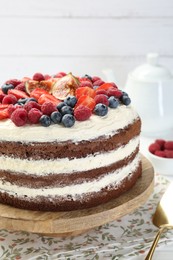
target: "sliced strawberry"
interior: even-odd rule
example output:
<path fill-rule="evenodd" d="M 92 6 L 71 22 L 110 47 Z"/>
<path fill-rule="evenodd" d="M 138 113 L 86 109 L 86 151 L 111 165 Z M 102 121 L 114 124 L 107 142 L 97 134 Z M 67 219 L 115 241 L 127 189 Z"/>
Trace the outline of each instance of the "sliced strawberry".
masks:
<path fill-rule="evenodd" d="M 0 120 L 6 119 L 10 117 L 9 116 L 8 109 L 6 108 L 4 109 L 0 109 Z"/>
<path fill-rule="evenodd" d="M 42 94 L 47 94 L 45 95 L 49 94 L 46 90 L 38 88 L 36 88 L 30 93 L 30 97 L 32 97 L 36 99 L 37 101 L 39 99 Z"/>
<path fill-rule="evenodd" d="M 95 93 L 94 89 L 91 88 L 86 86 L 87 87 L 80 87 L 76 89 L 76 93 L 75 94 L 77 99 L 78 99 L 82 96 L 85 95 L 89 96 L 93 98 L 95 97 Z"/>
<path fill-rule="evenodd" d="M 38 102 L 41 106 L 43 103 L 50 101 L 48 102 L 50 102 L 56 105 L 58 105 L 61 101 L 56 98 L 50 94 L 49 93 L 47 94 L 43 94 L 39 97 Z"/>
<path fill-rule="evenodd" d="M 9 107 L 9 104 L 0 104 L 0 110 L 3 110 Z"/>
<path fill-rule="evenodd" d="M 96 104 L 95 100 L 91 97 L 87 95 L 84 95 L 79 98 L 75 107 L 75 109 L 80 105 L 82 105 L 88 107 L 90 110 L 91 108 L 91 112 L 93 110 Z"/>
<path fill-rule="evenodd" d="M 113 87 L 112 83 L 105 83 L 101 85 L 97 88 L 97 90 L 101 89 L 108 90 L 108 89 Z"/>
<path fill-rule="evenodd" d="M 17 99 L 23 98 L 27 98 L 30 97 L 26 94 L 27 93 L 20 90 L 14 89 L 9 89 L 8 92 L 8 94 L 10 94 L 14 95 Z"/>

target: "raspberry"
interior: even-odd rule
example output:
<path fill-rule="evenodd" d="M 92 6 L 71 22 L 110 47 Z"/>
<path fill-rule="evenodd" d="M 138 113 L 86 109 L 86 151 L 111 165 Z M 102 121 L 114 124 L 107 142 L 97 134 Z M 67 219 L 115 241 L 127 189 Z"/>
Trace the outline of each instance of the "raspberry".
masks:
<path fill-rule="evenodd" d="M 92 79 L 93 84 L 95 81 L 101 80 L 101 78 L 97 76 L 93 76 Z"/>
<path fill-rule="evenodd" d="M 157 156 L 165 158 L 166 156 L 165 151 L 163 151 L 157 150 L 157 152 L 156 150 L 154 154 Z"/>
<path fill-rule="evenodd" d="M 100 79 L 101 80 L 96 80 L 93 84 L 93 86 L 100 86 L 105 83 L 105 82 Z"/>
<path fill-rule="evenodd" d="M 44 75 L 45 80 L 47 80 L 51 78 L 51 76 L 47 74 Z"/>
<path fill-rule="evenodd" d="M 153 143 L 149 146 L 149 150 L 153 155 L 156 151 L 160 150 L 160 148 L 159 144 L 155 143 Z"/>
<path fill-rule="evenodd" d="M 93 88 L 93 86 L 91 82 L 91 81 L 86 80 L 81 82 L 80 83 L 80 87 L 88 87 Z"/>
<path fill-rule="evenodd" d="M 59 78 L 63 77 L 67 75 L 65 72 L 60 72 L 56 74 L 55 73 L 54 78 Z"/>
<path fill-rule="evenodd" d="M 96 103 L 96 104 L 101 103 L 106 105 L 107 107 L 109 104 L 109 102 L 107 96 L 103 94 L 100 94 L 96 95 L 94 99 Z"/>
<path fill-rule="evenodd" d="M 33 80 L 37 81 L 41 81 L 46 79 L 44 77 L 43 74 L 39 73 L 35 73 L 33 76 Z"/>
<path fill-rule="evenodd" d="M 103 94 L 107 96 L 107 91 L 103 89 L 97 89 L 99 90 L 96 89 L 95 93 L 97 94 L 95 95 Z"/>
<path fill-rule="evenodd" d="M 164 139 L 156 139 L 155 142 L 156 143 L 159 145 L 161 150 L 163 150 L 164 149 L 165 141 Z"/>
<path fill-rule="evenodd" d="M 168 150 L 173 150 L 173 141 L 166 141 L 164 145 L 164 148 Z"/>
<path fill-rule="evenodd" d="M 15 87 L 21 83 L 21 81 L 17 79 L 11 79 L 7 81 L 6 80 L 5 84 L 11 84 Z"/>
<path fill-rule="evenodd" d="M 36 102 L 34 101 L 28 101 L 30 102 L 26 102 L 24 106 L 24 108 L 28 113 L 32 108 L 36 108 L 40 110 L 41 110 L 41 106 Z"/>
<path fill-rule="evenodd" d="M 56 105 L 51 102 L 47 101 L 43 103 L 41 107 L 41 110 L 44 115 L 49 115 L 47 116 L 51 115 L 52 112 L 57 111 Z"/>
<path fill-rule="evenodd" d="M 13 104 L 17 103 L 17 99 L 14 95 L 10 94 L 9 94 L 5 96 L 2 101 L 2 104 Z"/>
<path fill-rule="evenodd" d="M 21 83 L 15 87 L 15 89 L 25 92 L 26 91 L 25 87 L 25 83 L 23 82 Z"/>
<path fill-rule="evenodd" d="M 38 123 L 40 118 L 43 114 L 40 110 L 36 108 L 32 108 L 28 113 L 28 118 L 30 122 L 31 123 L 35 124 Z"/>
<path fill-rule="evenodd" d="M 122 92 L 119 90 L 113 87 L 109 88 L 107 91 L 107 95 L 110 96 L 108 97 L 113 96 L 117 98 L 120 98 L 122 96 Z"/>
<path fill-rule="evenodd" d="M 18 108 L 22 108 L 22 106 L 20 105 L 15 104 L 17 105 L 15 105 L 11 104 L 7 107 L 9 108 L 7 109 L 10 116 L 11 116 L 12 113 Z"/>
<path fill-rule="evenodd" d="M 89 119 L 90 115 L 91 117 L 92 112 L 88 107 L 81 105 L 79 105 L 74 111 L 74 115 L 76 119 L 76 120 L 80 121 L 84 121 L 88 119 Z"/>
<path fill-rule="evenodd" d="M 0 93 L 0 103 L 1 103 L 3 99 L 6 95 L 4 93 Z"/>
<path fill-rule="evenodd" d="M 165 151 L 166 158 L 173 158 L 173 150 L 166 150 L 165 148 L 164 153 Z"/>
<path fill-rule="evenodd" d="M 17 108 L 11 115 L 11 117 L 10 117 L 13 123 L 17 126 L 22 126 L 26 124 L 27 120 L 27 111 L 23 108 Z"/>

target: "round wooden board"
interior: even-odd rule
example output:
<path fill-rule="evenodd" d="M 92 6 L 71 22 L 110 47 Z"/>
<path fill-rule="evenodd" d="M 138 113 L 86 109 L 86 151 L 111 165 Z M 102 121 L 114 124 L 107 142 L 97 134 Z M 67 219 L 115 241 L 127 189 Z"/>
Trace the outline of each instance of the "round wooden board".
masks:
<path fill-rule="evenodd" d="M 125 193 L 118 198 L 111 201 L 105 204 L 92 208 L 83 210 L 79 210 L 67 212 L 46 212 L 23 210 L 12 207 L 6 205 L 0 204 L 0 228 L 5 229 L 17 231 L 22 230 L 30 232 L 42 234 L 50 236 L 72 236 L 80 234 L 88 230 L 102 225 L 122 217 L 124 215 L 126 215 L 145 203 L 148 198 L 152 192 L 154 187 L 154 172 L 153 168 L 151 164 L 146 158 L 142 156 L 142 167 L 143 171 L 142 176 L 131 190 Z"/>

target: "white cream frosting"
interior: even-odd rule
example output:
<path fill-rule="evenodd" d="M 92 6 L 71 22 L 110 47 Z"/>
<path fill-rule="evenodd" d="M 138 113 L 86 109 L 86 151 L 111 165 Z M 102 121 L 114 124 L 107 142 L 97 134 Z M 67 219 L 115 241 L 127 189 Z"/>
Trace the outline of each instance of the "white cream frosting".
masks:
<path fill-rule="evenodd" d="M 12 184 L 8 182 L 3 182 L 3 180 L 0 180 L 0 187 L 4 188 L 3 189 L 3 190 L 0 189 L 1 192 L 6 192 L 11 195 L 19 197 L 28 196 L 28 198 L 34 198 L 38 196 L 48 197 L 49 196 L 53 197 L 58 196 L 64 196 L 71 195 L 75 200 L 75 196 L 80 196 L 87 193 L 92 192 L 97 192 L 101 190 L 103 188 L 107 186 L 114 186 L 119 185 L 124 178 L 130 173 L 134 172 L 137 168 L 139 164 L 140 160 L 140 155 L 138 154 L 133 161 L 126 166 L 108 174 L 104 176 L 98 180 L 96 180 L 89 182 L 85 182 L 81 184 L 71 185 L 71 186 L 47 188 L 38 188 L 36 189 L 24 187 L 20 187 L 16 185 Z"/>
<path fill-rule="evenodd" d="M 30 125 L 32 126 L 27 125 L 22 127 L 16 127 L 11 120 L 0 121 L 0 140 L 9 141 L 34 142 L 50 142 L 55 141 L 60 142 L 69 140 L 73 140 L 74 142 L 78 142 L 82 140 L 91 140 L 98 137 L 103 135 L 108 137 L 114 134 L 119 130 L 132 123 L 138 116 L 137 112 L 130 106 L 122 105 L 115 109 L 109 109 L 108 113 L 105 117 L 101 117 L 94 115 L 91 116 L 90 119 L 82 122 L 76 121 L 74 126 L 70 128 L 66 128 L 60 125 L 52 125 L 48 127 L 44 127 L 40 125 Z"/>
<path fill-rule="evenodd" d="M 116 162 L 125 158 L 126 157 L 130 156 L 132 152 L 136 149 L 139 144 L 139 136 L 129 141 L 129 143 L 115 150 L 103 153 L 98 153 L 94 155 L 89 155 L 84 158 L 74 158 L 72 161 L 67 158 L 63 158 L 54 160 L 29 160 L 17 158 L 13 158 L 4 156 L 1 156 L 0 159 L 1 170 L 3 170 L 27 174 L 46 175 L 53 173 L 57 174 L 62 173 L 69 173 L 81 171 L 85 171 L 106 166 Z"/>

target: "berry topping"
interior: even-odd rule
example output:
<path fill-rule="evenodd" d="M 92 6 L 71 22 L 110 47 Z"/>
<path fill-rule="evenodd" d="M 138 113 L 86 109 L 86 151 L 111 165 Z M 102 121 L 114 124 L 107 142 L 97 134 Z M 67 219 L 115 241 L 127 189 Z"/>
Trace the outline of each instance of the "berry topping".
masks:
<path fill-rule="evenodd" d="M 21 80 L 15 79 L 11 79 L 7 81 L 6 80 L 5 84 L 11 84 L 15 87 L 23 82 L 19 81 Z"/>
<path fill-rule="evenodd" d="M 122 103 L 127 106 L 131 103 L 131 99 L 126 95 L 123 94 L 123 96 L 121 98 Z"/>
<path fill-rule="evenodd" d="M 64 104 L 65 103 L 69 106 L 73 108 L 75 106 L 77 102 L 77 98 L 74 96 L 69 96 L 64 100 Z"/>
<path fill-rule="evenodd" d="M 65 72 L 59 72 L 53 76 L 55 77 L 53 78 L 61 78 L 67 75 Z"/>
<path fill-rule="evenodd" d="M 57 108 L 60 112 L 62 108 L 62 107 L 67 105 L 66 104 L 65 102 L 60 102 L 57 106 Z"/>
<path fill-rule="evenodd" d="M 79 105 L 74 111 L 74 115 L 76 120 L 80 121 L 84 121 L 88 119 L 89 119 L 92 114 L 92 112 L 88 107 L 81 105 Z"/>
<path fill-rule="evenodd" d="M 73 116 L 73 111 L 72 107 L 65 105 L 67 106 L 63 106 L 61 109 L 61 114 L 63 115 L 68 114 L 72 114 Z"/>
<path fill-rule="evenodd" d="M 46 115 L 50 116 L 52 112 L 57 111 L 57 110 L 56 106 L 51 102 L 47 101 L 46 102 L 42 104 L 41 109 L 42 113 L 45 115 Z"/>
<path fill-rule="evenodd" d="M 113 83 L 103 83 L 105 84 L 101 84 L 98 89 L 102 89 L 107 90 L 113 87 L 112 84 Z M 94 85 L 96 83 L 95 81 Z"/>
<path fill-rule="evenodd" d="M 0 120 L 6 119 L 9 118 L 8 108 L 4 108 L 6 109 L 0 109 Z"/>
<path fill-rule="evenodd" d="M 28 118 L 30 123 L 35 124 L 37 124 L 39 122 L 40 118 L 43 114 L 40 110 L 36 108 L 32 108 L 28 113 Z"/>
<path fill-rule="evenodd" d="M 46 115 L 42 115 L 39 120 L 40 124 L 45 127 L 47 127 L 51 125 L 51 118 L 50 117 Z"/>
<path fill-rule="evenodd" d="M 82 96 L 78 99 L 76 106 L 75 107 L 75 108 L 79 106 L 80 105 L 86 106 L 87 107 L 92 111 L 94 108 L 96 104 L 94 99 L 89 96 L 85 95 L 84 95 Z"/>
<path fill-rule="evenodd" d="M 38 103 L 42 105 L 44 103 L 48 101 L 54 104 L 55 105 L 57 105 L 60 101 L 56 98 L 50 94 L 43 94 L 39 97 L 38 102 Z"/>
<path fill-rule="evenodd" d="M 10 84 L 5 84 L 1 86 L 1 88 L 4 94 L 7 94 L 8 92 L 9 91 L 7 90 L 14 89 L 14 85 Z"/>
<path fill-rule="evenodd" d="M 80 83 L 80 87 L 88 87 L 93 88 L 93 86 L 91 82 L 92 81 L 84 80 L 86 81 L 81 81 Z"/>
<path fill-rule="evenodd" d="M 59 124 L 61 123 L 62 115 L 60 112 L 56 111 L 55 111 L 53 112 L 52 112 L 51 116 L 51 120 L 54 122 L 52 123 Z"/>
<path fill-rule="evenodd" d="M 97 94 L 95 95 L 103 94 L 107 96 L 107 91 L 103 89 L 96 89 L 95 93 Z"/>
<path fill-rule="evenodd" d="M 12 94 L 12 95 L 16 96 L 17 99 L 24 98 L 28 98 L 29 96 L 24 92 L 20 90 L 14 89 L 9 89 L 8 92 L 8 94 Z"/>
<path fill-rule="evenodd" d="M 164 146 L 165 149 L 169 150 L 173 150 L 173 141 L 165 141 Z"/>
<path fill-rule="evenodd" d="M 41 95 L 44 94 L 49 94 L 46 90 L 38 88 L 36 88 L 30 93 L 30 97 L 32 97 L 36 99 L 37 101 Z"/>
<path fill-rule="evenodd" d="M 25 92 L 26 91 L 25 84 L 23 81 L 22 83 L 21 83 L 14 88 L 17 90 L 19 90 Z"/>
<path fill-rule="evenodd" d="M 27 120 L 27 111 L 23 108 L 17 108 L 11 115 L 11 117 L 10 117 L 13 123 L 17 126 L 22 126 L 26 124 Z"/>
<path fill-rule="evenodd" d="M 69 114 L 65 114 L 62 118 L 62 124 L 66 127 L 72 127 L 74 125 L 75 121 L 75 120 L 74 116 Z"/>
<path fill-rule="evenodd" d="M 33 108 L 35 108 L 41 110 L 41 107 L 37 102 L 33 101 L 28 101 L 30 102 L 26 102 L 24 105 L 24 109 L 28 112 Z"/>
<path fill-rule="evenodd" d="M 110 96 L 108 100 L 109 102 L 109 107 L 112 108 L 117 108 L 119 105 L 119 100 L 113 96 L 111 96 L 111 98 Z"/>
<path fill-rule="evenodd" d="M 18 108 L 22 108 L 22 106 L 17 104 L 13 105 L 14 104 L 11 104 L 8 106 L 8 110 L 7 108 L 9 116 L 11 116 L 12 113 Z"/>
<path fill-rule="evenodd" d="M 122 91 L 119 90 L 113 87 L 109 88 L 107 91 L 107 95 L 110 96 L 108 97 L 113 96 L 117 98 L 121 98 L 122 94 Z"/>
<path fill-rule="evenodd" d="M 99 116 L 105 116 L 108 112 L 108 107 L 105 105 L 100 103 L 96 105 L 94 109 L 94 113 Z"/>
<path fill-rule="evenodd" d="M 93 76 L 92 79 L 93 84 L 95 81 L 101 80 L 101 78 L 97 76 Z"/>
<path fill-rule="evenodd" d="M 14 95 L 10 94 L 9 94 L 5 96 L 2 101 L 2 104 L 13 104 L 17 103 L 17 99 Z"/>
<path fill-rule="evenodd" d="M 99 80 L 95 80 L 93 84 L 93 86 L 100 86 L 104 84 L 105 82 L 100 79 Z"/>
<path fill-rule="evenodd" d="M 109 102 L 107 96 L 103 94 L 100 94 L 96 95 L 94 99 L 96 103 L 96 104 L 101 103 L 106 105 L 107 107 L 109 104 Z"/>
<path fill-rule="evenodd" d="M 94 89 L 93 89 L 89 87 L 79 87 L 76 91 L 76 93 L 75 94 L 77 99 L 79 99 L 81 96 L 86 95 L 93 98 L 95 97 L 95 93 Z"/>
<path fill-rule="evenodd" d="M 0 102 L 2 102 L 3 98 L 6 96 L 3 92 L 1 93 L 0 94 Z"/>
<path fill-rule="evenodd" d="M 46 79 L 45 78 L 42 73 L 35 73 L 33 76 L 33 80 L 37 81 L 41 81 Z"/>

